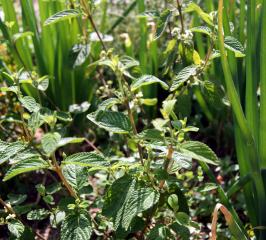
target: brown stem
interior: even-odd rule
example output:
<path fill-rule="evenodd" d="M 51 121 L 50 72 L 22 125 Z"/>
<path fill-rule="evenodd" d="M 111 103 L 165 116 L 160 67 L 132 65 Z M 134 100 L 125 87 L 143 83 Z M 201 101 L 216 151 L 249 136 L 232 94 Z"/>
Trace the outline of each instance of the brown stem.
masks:
<path fill-rule="evenodd" d="M 92 148 L 99 153 L 101 153 L 101 152 L 92 142 L 87 139 L 85 139 L 85 142 Z"/>
<path fill-rule="evenodd" d="M 78 199 L 78 196 L 71 186 L 67 181 L 64 175 L 63 174 L 61 167 L 59 166 L 56 160 L 55 154 L 53 154 L 52 157 L 52 161 L 55 168 L 55 170 L 60 179 L 64 185 L 67 189 L 70 195 L 76 199 Z"/>
<path fill-rule="evenodd" d="M 89 12 L 87 16 L 88 18 L 88 19 L 90 22 L 100 41 L 103 48 L 106 53 L 107 51 L 107 49 L 103 41 L 101 35 L 100 37 L 100 33 L 99 33 L 92 17 L 90 13 Z"/>
<path fill-rule="evenodd" d="M 179 13 L 181 24 L 181 33 L 182 33 L 186 32 L 184 30 L 184 21 L 182 11 L 181 5 L 179 1 L 180 0 L 176 0 L 177 4 L 177 8 Z"/>

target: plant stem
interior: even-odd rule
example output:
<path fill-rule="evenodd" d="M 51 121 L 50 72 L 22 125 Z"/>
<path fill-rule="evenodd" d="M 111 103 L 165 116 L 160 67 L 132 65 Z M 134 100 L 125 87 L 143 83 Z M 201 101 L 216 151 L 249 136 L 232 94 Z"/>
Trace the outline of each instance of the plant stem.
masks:
<path fill-rule="evenodd" d="M 76 199 L 80 198 L 78 196 L 71 186 L 67 181 L 63 174 L 61 167 L 59 166 L 56 159 L 55 154 L 53 154 L 52 157 L 52 161 L 55 168 L 55 170 L 60 179 L 64 185 L 67 189 L 70 195 Z"/>
<path fill-rule="evenodd" d="M 88 4 L 85 0 L 81 0 L 81 4 L 84 10 L 86 15 L 87 15 L 87 18 L 91 24 L 93 29 L 98 37 L 105 52 L 107 52 L 107 49 L 97 28 L 92 17 L 91 12 L 88 6 Z"/>
<path fill-rule="evenodd" d="M 176 0 L 177 6 L 177 8 L 179 13 L 181 24 L 181 33 L 182 33 L 186 32 L 184 30 L 184 21 L 182 12 L 182 8 L 180 3 L 179 0 Z"/>

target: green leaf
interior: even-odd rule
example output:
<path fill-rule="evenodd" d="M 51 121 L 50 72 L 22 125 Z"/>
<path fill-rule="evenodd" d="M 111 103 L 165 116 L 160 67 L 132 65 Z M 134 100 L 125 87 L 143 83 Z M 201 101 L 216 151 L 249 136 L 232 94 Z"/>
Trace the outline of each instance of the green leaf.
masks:
<path fill-rule="evenodd" d="M 46 91 L 48 89 L 49 83 L 49 77 L 46 75 L 36 80 L 35 86 L 38 90 L 42 91 Z"/>
<path fill-rule="evenodd" d="M 162 114 L 165 119 L 169 119 L 170 116 L 174 109 L 174 107 L 176 103 L 177 100 L 173 99 L 175 100 L 165 100 L 163 103 L 163 109 L 161 110 Z"/>
<path fill-rule="evenodd" d="M 20 103 L 21 101 L 22 106 L 26 108 L 29 112 L 36 112 L 40 110 L 40 104 L 38 104 L 34 98 L 29 96 L 24 96 L 26 97 L 19 98 Z"/>
<path fill-rule="evenodd" d="M 17 33 L 12 36 L 12 39 L 14 43 L 20 39 L 31 36 L 32 37 L 34 35 L 33 32 L 27 31 L 28 32 Z"/>
<path fill-rule="evenodd" d="M 161 36 L 164 32 L 166 28 L 172 14 L 172 13 L 169 9 L 165 9 L 160 15 L 158 20 L 157 25 L 156 33 L 154 37 L 154 40 L 156 40 L 161 37 Z"/>
<path fill-rule="evenodd" d="M 189 30 L 193 32 L 205 34 L 211 37 L 212 37 L 212 31 L 209 27 L 205 26 L 196 26 L 198 27 L 194 27 Z"/>
<path fill-rule="evenodd" d="M 218 163 L 218 159 L 216 155 L 206 144 L 196 141 L 188 141 L 180 145 L 180 149 L 183 154 L 191 157 L 196 160 L 205 162 L 210 164 L 217 165 Z"/>
<path fill-rule="evenodd" d="M 150 208 L 159 201 L 159 193 L 150 187 L 146 186 L 143 182 L 138 181 L 135 179 L 127 175 L 126 175 L 114 182 L 108 191 L 106 195 L 103 210 L 103 215 L 113 218 L 114 224 L 116 230 L 119 226 L 126 230 L 128 229 L 134 217 L 138 214 Z"/>
<path fill-rule="evenodd" d="M 79 67 L 83 65 L 85 63 L 89 56 L 90 52 L 90 45 L 88 44 L 85 45 L 81 44 L 77 44 L 73 46 L 69 55 L 70 66 L 73 68 Z"/>
<path fill-rule="evenodd" d="M 101 110 L 92 114 L 88 114 L 87 117 L 88 119 L 101 128 L 114 133 L 125 134 L 129 133 L 130 132 L 132 128 L 129 120 L 127 116 L 120 112 L 106 111 Z"/>
<path fill-rule="evenodd" d="M 160 240 L 171 239 L 175 239 L 175 238 L 172 234 L 169 228 L 166 226 L 162 224 L 159 224 L 152 228 L 147 237 L 147 240 Z"/>
<path fill-rule="evenodd" d="M 179 72 L 173 80 L 173 83 L 170 90 L 173 91 L 177 90 L 180 86 L 191 78 L 191 77 L 196 76 L 198 68 L 199 67 L 195 65 L 191 65 L 187 67 L 186 67 Z"/>
<path fill-rule="evenodd" d="M 27 199 L 27 195 L 23 194 L 14 194 L 10 193 L 12 194 L 8 194 L 8 198 L 7 202 L 11 204 L 12 206 L 14 205 L 18 205 L 22 203 Z"/>
<path fill-rule="evenodd" d="M 146 98 L 144 99 L 140 99 L 141 103 L 142 104 L 148 106 L 155 106 L 157 103 L 158 102 L 157 98 Z"/>
<path fill-rule="evenodd" d="M 215 24 L 213 24 L 213 20 L 211 16 L 211 15 L 208 14 L 203 11 L 200 6 L 193 2 L 190 2 L 185 9 L 184 12 L 188 13 L 189 12 L 193 12 L 193 11 L 197 12 L 197 13 L 201 19 L 207 23 L 212 26 Z"/>
<path fill-rule="evenodd" d="M 41 159 L 37 158 L 33 158 L 31 159 L 24 160 L 20 162 L 19 162 L 11 167 L 7 172 L 3 180 L 4 181 L 6 181 L 20 174 L 32 171 L 40 170 L 49 168 L 49 164 L 45 161 Z"/>
<path fill-rule="evenodd" d="M 134 81 L 131 85 L 131 90 L 134 91 L 144 86 L 156 83 L 159 83 L 162 87 L 163 89 L 168 90 L 169 87 L 168 86 L 166 83 L 154 76 L 150 75 L 144 75 Z"/>
<path fill-rule="evenodd" d="M 82 143 L 85 139 L 84 138 L 72 137 L 65 137 L 67 138 L 62 138 L 58 141 L 57 146 L 57 148 L 70 144 Z"/>
<path fill-rule="evenodd" d="M 50 212 L 48 210 L 44 209 L 36 209 L 38 210 L 33 210 L 28 213 L 27 215 L 27 219 L 30 220 L 42 220 L 47 218 L 50 214 Z"/>
<path fill-rule="evenodd" d="M 16 155 L 24 150 L 28 146 L 24 143 L 19 141 L 11 143 L 5 142 L 0 140 L 0 164 L 2 164 L 7 161 L 9 160 Z"/>
<path fill-rule="evenodd" d="M 98 108 L 101 110 L 107 110 L 111 108 L 111 107 L 120 103 L 122 102 L 117 98 L 110 98 L 108 99 L 107 99 L 98 105 Z"/>
<path fill-rule="evenodd" d="M 143 131 L 138 134 L 138 137 L 142 138 L 140 139 L 155 141 L 162 141 L 164 140 L 162 131 L 160 131 L 156 129 L 147 129 Z"/>
<path fill-rule="evenodd" d="M 46 26 L 62 21 L 73 18 L 74 17 L 76 17 L 80 15 L 81 14 L 78 10 L 70 9 L 71 10 L 66 10 L 58 12 L 55 14 L 51 16 L 44 22 L 44 26 Z"/>
<path fill-rule="evenodd" d="M 224 40 L 224 42 L 225 48 L 229 50 L 234 52 L 235 53 L 235 57 L 245 57 L 245 50 L 241 43 L 238 40 L 231 36 L 226 36 Z"/>
<path fill-rule="evenodd" d="M 91 220 L 88 214 L 84 214 L 80 213 L 82 214 L 70 215 L 66 216 L 66 217 L 62 224 L 61 229 L 61 240 L 73 240 L 90 239 L 92 232 Z"/>
<path fill-rule="evenodd" d="M 177 212 L 179 208 L 178 201 L 178 196 L 175 194 L 171 194 L 168 198 L 168 203 L 171 208 L 176 212 Z"/>
<path fill-rule="evenodd" d="M 64 159 L 65 160 L 61 163 L 64 164 L 72 164 L 81 166 L 86 167 L 92 167 L 97 166 L 108 165 L 108 163 L 104 158 L 103 156 L 94 152 L 80 152 L 82 153 L 78 153 L 71 155 Z"/>
<path fill-rule="evenodd" d="M 43 136 L 41 141 L 42 147 L 45 153 L 48 155 L 52 154 L 57 148 L 58 146 L 58 144 L 61 138 L 60 134 L 56 132 L 52 133 L 48 133 Z"/>
<path fill-rule="evenodd" d="M 25 229 L 24 225 L 18 220 L 14 219 L 11 219 L 8 223 L 8 229 L 12 235 L 13 235 L 17 238 L 19 239 L 22 235 Z"/>
<path fill-rule="evenodd" d="M 78 192 L 80 192 L 81 191 L 83 187 L 88 186 L 88 178 L 89 172 L 88 174 L 88 169 L 82 166 L 67 164 L 68 165 L 63 165 L 63 174 L 71 186 Z"/>

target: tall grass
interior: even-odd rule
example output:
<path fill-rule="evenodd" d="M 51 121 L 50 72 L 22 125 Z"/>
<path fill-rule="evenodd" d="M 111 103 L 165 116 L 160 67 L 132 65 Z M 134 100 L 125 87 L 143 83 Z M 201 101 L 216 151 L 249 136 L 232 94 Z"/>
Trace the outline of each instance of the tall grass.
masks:
<path fill-rule="evenodd" d="M 266 205 L 265 184 L 266 180 L 265 167 L 266 152 L 265 148 L 266 116 L 266 73 L 265 69 L 266 59 L 266 53 L 264 43 L 266 36 L 266 1 L 263 1 L 262 6 L 259 5 L 262 1 L 247 1 L 247 9 L 246 16 L 247 26 L 246 30 L 247 36 L 247 46 L 245 62 L 240 66 L 230 54 L 227 55 L 224 48 L 224 35 L 229 35 L 228 26 L 228 21 L 234 18 L 232 14 L 224 14 L 229 8 L 228 4 L 224 6 L 223 0 L 219 0 L 218 20 L 219 36 L 219 47 L 221 54 L 221 60 L 224 73 L 226 89 L 231 103 L 235 121 L 235 135 L 237 151 L 237 155 L 242 177 L 249 174 L 252 176 L 252 184 L 246 185 L 244 191 L 250 219 L 254 227 L 262 226 L 266 226 Z M 262 231 L 256 231 L 257 239 L 265 239 L 266 233 L 263 229 Z M 245 15 L 244 6 L 246 1 L 241 1 L 241 16 Z M 240 31 L 244 31 L 243 22 L 240 26 Z M 258 87 L 260 87 L 260 99 L 257 94 Z M 243 38 L 244 33 L 240 32 L 239 36 Z M 244 67 L 245 79 L 241 67 Z M 242 101 L 241 97 L 245 96 L 245 101 Z"/>
<path fill-rule="evenodd" d="M 15 2 L 8 0 L 0 0 L 4 14 L 4 18 L 1 22 L 1 29 L 7 42 L 15 62 L 18 68 L 24 67 L 28 71 L 37 71 L 40 76 L 46 75 L 50 76 L 50 84 L 48 92 L 49 97 L 60 109 L 67 110 L 69 105 L 75 103 L 84 101 L 89 99 L 93 91 L 94 82 L 90 80 L 86 74 L 86 65 L 77 68 L 73 68 L 70 64 L 70 53 L 73 46 L 82 42 L 81 38 L 88 25 L 87 21 L 84 22 L 80 17 L 48 26 L 44 26 L 45 20 L 57 12 L 71 8 L 65 1 L 52 1 L 38 0 L 38 11 L 34 5 L 32 0 L 22 0 L 19 5 L 21 9 L 15 9 Z M 13 40 L 15 34 L 26 32 L 27 31 L 32 32 L 32 38 L 26 37 L 19 39 L 15 44 Z M 25 90 L 30 91 L 26 85 Z M 19 13 L 21 10 L 21 16 Z"/>

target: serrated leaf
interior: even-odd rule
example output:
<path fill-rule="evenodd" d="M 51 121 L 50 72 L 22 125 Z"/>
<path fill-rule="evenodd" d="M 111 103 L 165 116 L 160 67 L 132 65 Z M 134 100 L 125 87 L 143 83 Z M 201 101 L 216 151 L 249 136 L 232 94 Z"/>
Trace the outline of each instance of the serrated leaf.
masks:
<path fill-rule="evenodd" d="M 38 90 L 42 91 L 46 91 L 48 89 L 49 83 L 49 78 L 48 76 L 44 76 L 42 77 L 37 80 L 36 81 L 36 86 Z"/>
<path fill-rule="evenodd" d="M 57 149 L 59 141 L 60 141 L 61 137 L 59 133 L 55 132 L 53 133 L 48 133 L 43 136 L 41 140 L 42 147 L 44 151 L 47 155 L 49 155 L 55 151 Z"/>
<path fill-rule="evenodd" d="M 85 167 L 103 166 L 108 165 L 108 163 L 103 156 L 94 152 L 80 152 L 82 153 L 77 153 L 69 156 L 65 158 L 62 164 L 70 164 L 77 165 Z"/>
<path fill-rule="evenodd" d="M 36 102 L 36 100 L 32 97 L 28 96 L 24 96 L 26 97 L 19 98 L 20 103 L 21 101 L 22 106 L 26 108 L 29 112 L 36 112 L 40 110 L 40 104 Z"/>
<path fill-rule="evenodd" d="M 150 17 L 155 18 L 160 17 L 160 12 L 157 10 L 148 10 L 150 11 L 146 11 L 139 14 L 139 16 L 144 17 Z"/>
<path fill-rule="evenodd" d="M 73 120 L 70 113 L 61 111 L 56 111 L 56 115 L 57 119 L 58 119 L 65 122 L 71 122 Z"/>
<path fill-rule="evenodd" d="M 193 12 L 193 11 L 197 12 L 198 16 L 204 21 L 210 25 L 213 26 L 214 24 L 213 25 L 213 20 L 211 16 L 211 15 L 208 14 L 203 11 L 200 6 L 193 2 L 190 2 L 184 10 L 184 12 Z"/>
<path fill-rule="evenodd" d="M 70 66 L 73 68 L 75 68 L 81 66 L 85 63 L 89 56 L 90 52 L 90 45 L 88 44 L 85 45 L 81 44 L 77 44 L 73 46 L 69 55 Z"/>
<path fill-rule="evenodd" d="M 245 50 L 241 43 L 235 38 L 231 36 L 226 36 L 224 40 L 224 42 L 225 48 L 229 50 L 234 52 L 236 58 L 237 57 L 245 57 Z"/>
<path fill-rule="evenodd" d="M 45 26 L 46 26 L 62 21 L 76 17 L 80 15 L 81 14 L 78 10 L 70 9 L 69 10 L 65 10 L 58 12 L 55 14 L 51 16 L 47 19 L 45 20 L 44 25 Z"/>
<path fill-rule="evenodd" d="M 103 102 L 98 105 L 98 108 L 102 110 L 107 110 L 111 108 L 113 106 L 122 102 L 117 98 L 110 98 L 103 101 Z"/>
<path fill-rule="evenodd" d="M 163 132 L 160 131 L 156 129 L 147 129 L 143 131 L 138 134 L 138 137 L 142 138 L 140 139 L 155 141 L 163 141 L 164 137 L 163 139 Z"/>
<path fill-rule="evenodd" d="M 172 13 L 169 9 L 165 9 L 160 15 L 157 23 L 157 27 L 155 37 L 154 35 L 154 40 L 156 40 L 162 35 L 166 28 L 172 14 Z"/>
<path fill-rule="evenodd" d="M 19 141 L 17 142 L 10 143 L 6 142 L 0 140 L 0 164 L 2 164 L 7 161 L 9 160 L 16 155 L 24 150 L 27 146 L 28 145 L 24 143 Z"/>
<path fill-rule="evenodd" d="M 212 35 L 212 31 L 209 27 L 205 26 L 196 26 L 198 27 L 194 27 L 189 30 L 193 32 L 205 34 L 211 37 Z"/>
<path fill-rule="evenodd" d="M 159 193 L 150 187 L 144 185 L 144 183 L 137 180 L 127 175 L 126 175 L 114 182 L 108 191 L 106 195 L 103 210 L 103 215 L 113 218 L 114 226 L 117 230 L 119 226 L 126 230 L 128 229 L 134 217 L 138 214 L 150 208 L 159 201 Z"/>
<path fill-rule="evenodd" d="M 14 205 L 18 205 L 22 203 L 27 199 L 27 195 L 23 194 L 8 194 L 8 198 L 7 202 L 13 206 Z"/>
<path fill-rule="evenodd" d="M 38 210 L 33 210 L 28 213 L 27 215 L 27 219 L 30 220 L 42 220 L 47 218 L 50 214 L 50 212 L 48 210 L 44 209 L 36 209 Z"/>
<path fill-rule="evenodd" d="M 12 86 L 8 87 L 2 87 L 0 88 L 1 92 L 12 92 L 16 94 L 18 94 L 19 90 L 20 89 L 16 86 Z"/>
<path fill-rule="evenodd" d="M 37 158 L 33 158 L 31 159 L 24 160 L 20 162 L 19 162 L 11 167 L 7 172 L 3 180 L 4 181 L 6 181 L 20 174 L 32 171 L 40 170 L 49 168 L 49 164 L 45 161 L 41 159 Z"/>
<path fill-rule="evenodd" d="M 162 87 L 163 89 L 168 90 L 169 87 L 168 86 L 166 83 L 154 76 L 150 75 L 144 75 L 134 81 L 130 86 L 132 91 L 134 91 L 144 86 L 156 83 L 159 83 Z"/>
<path fill-rule="evenodd" d="M 177 90 L 182 84 L 189 80 L 189 79 L 197 74 L 198 66 L 196 65 L 191 65 L 187 67 L 186 67 L 179 72 L 173 80 L 173 83 L 170 90 L 173 91 Z"/>
<path fill-rule="evenodd" d="M 92 229 L 91 222 L 89 215 L 85 214 L 87 215 L 80 213 L 82 214 L 70 215 L 66 216 L 66 217 L 62 224 L 61 229 L 61 240 L 73 240 L 90 239 L 92 233 Z"/>
<path fill-rule="evenodd" d="M 88 183 L 88 178 L 89 172 L 88 174 L 88 169 L 82 166 L 78 165 L 70 164 L 66 164 L 68 165 L 63 165 L 63 173 L 65 177 L 71 186 L 78 192 L 85 186 L 86 186 L 90 183 Z"/>
<path fill-rule="evenodd" d="M 205 162 L 210 164 L 217 165 L 218 161 L 218 159 L 216 155 L 206 144 L 196 141 L 188 141 L 182 144 L 181 143 L 180 149 L 183 154 L 191 157 L 196 160 Z"/>
<path fill-rule="evenodd" d="M 66 145 L 71 144 L 81 143 L 85 140 L 84 138 L 72 137 L 65 137 L 67 138 L 62 138 L 58 141 L 57 146 L 58 148 Z"/>
<path fill-rule="evenodd" d="M 16 237 L 16 238 L 20 238 L 22 236 L 25 229 L 24 225 L 18 220 L 14 219 L 11 219 L 8 223 L 8 229 L 12 235 Z"/>
<path fill-rule="evenodd" d="M 172 158 L 173 160 L 173 164 L 170 169 L 169 171 L 170 173 L 174 173 L 180 170 L 181 169 L 191 169 L 192 165 L 192 157 L 186 155 L 175 151 Z"/>
<path fill-rule="evenodd" d="M 88 114 L 87 117 L 88 119 L 101 128 L 114 133 L 125 134 L 129 133 L 130 132 L 132 128 L 129 120 L 127 116 L 120 112 L 117 112 L 100 110 L 92 114 Z"/>

